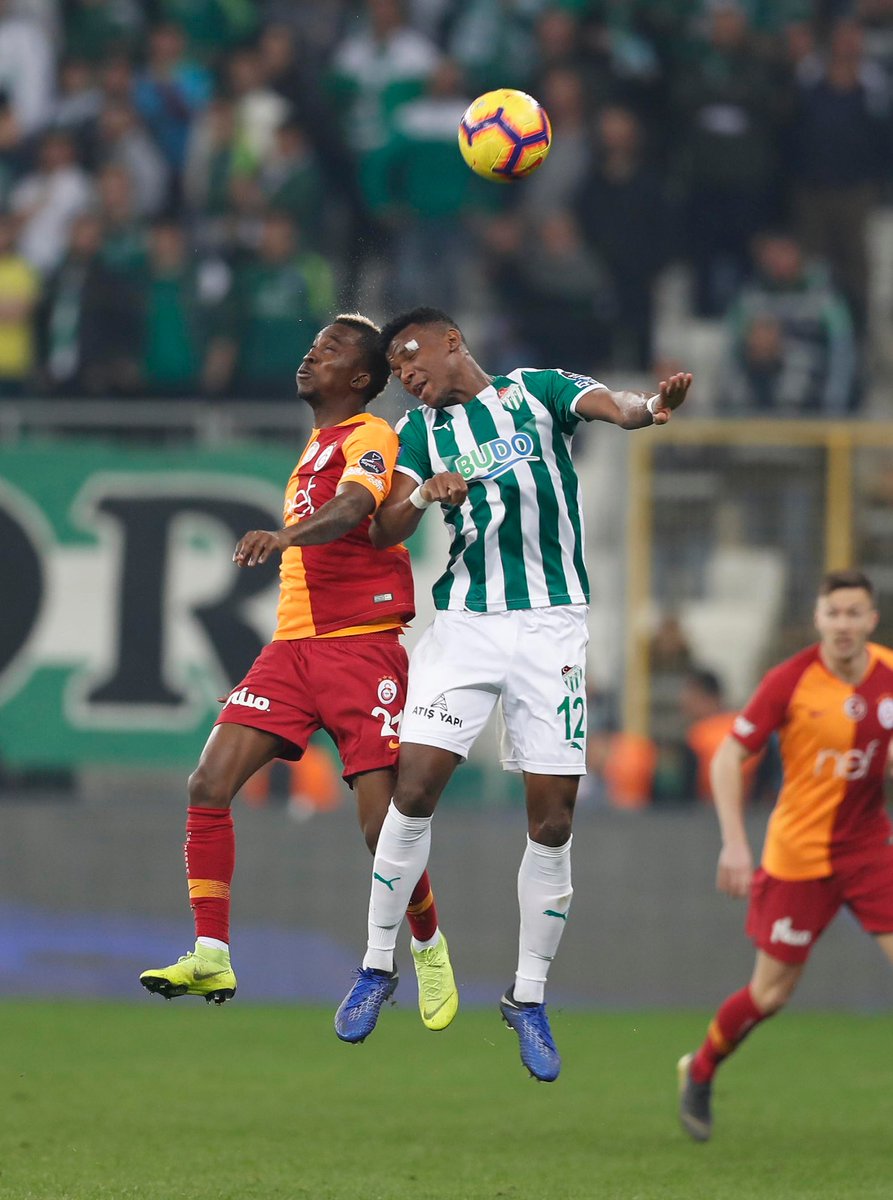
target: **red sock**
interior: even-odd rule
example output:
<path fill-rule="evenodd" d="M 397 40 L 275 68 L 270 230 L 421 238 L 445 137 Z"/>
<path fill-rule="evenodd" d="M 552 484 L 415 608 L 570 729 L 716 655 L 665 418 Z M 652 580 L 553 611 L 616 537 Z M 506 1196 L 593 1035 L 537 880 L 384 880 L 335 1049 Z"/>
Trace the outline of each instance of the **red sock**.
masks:
<path fill-rule="evenodd" d="M 731 1054 L 756 1025 L 772 1014 L 764 1014 L 757 1008 L 748 986 L 729 996 L 720 1007 L 709 1027 L 705 1041 L 695 1055 L 690 1066 L 691 1077 L 697 1084 L 710 1081 L 721 1062 Z"/>
<path fill-rule="evenodd" d="M 230 885 L 233 877 L 235 858 L 235 841 L 233 820 L 230 808 L 213 808 L 190 805 L 187 810 L 185 857 L 190 902 L 194 916 L 196 937 L 205 936 L 229 942 Z"/>
<path fill-rule="evenodd" d="M 412 893 L 407 910 L 407 918 L 413 937 L 420 942 L 431 940 L 438 928 L 437 909 L 427 869 L 422 875 Z"/>

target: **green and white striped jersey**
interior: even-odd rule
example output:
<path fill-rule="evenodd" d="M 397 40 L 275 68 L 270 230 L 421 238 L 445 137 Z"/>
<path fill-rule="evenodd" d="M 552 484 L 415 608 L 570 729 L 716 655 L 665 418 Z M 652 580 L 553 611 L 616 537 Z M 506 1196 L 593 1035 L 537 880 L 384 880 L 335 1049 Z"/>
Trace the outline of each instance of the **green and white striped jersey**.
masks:
<path fill-rule="evenodd" d="M 591 378 L 562 371 L 521 368 L 501 376 L 469 402 L 436 410 L 422 405 L 408 412 L 397 426 L 400 443 L 396 469 L 421 482 L 443 471 L 456 471 L 468 481 L 468 499 L 460 506 L 441 506 L 452 537 L 449 563 L 432 590 L 436 608 L 488 612 L 584 603 L 589 601 L 589 585 L 584 560 L 584 533 L 579 481 L 570 456 L 571 437 L 581 419 L 575 411 L 579 396 L 602 385 Z"/>

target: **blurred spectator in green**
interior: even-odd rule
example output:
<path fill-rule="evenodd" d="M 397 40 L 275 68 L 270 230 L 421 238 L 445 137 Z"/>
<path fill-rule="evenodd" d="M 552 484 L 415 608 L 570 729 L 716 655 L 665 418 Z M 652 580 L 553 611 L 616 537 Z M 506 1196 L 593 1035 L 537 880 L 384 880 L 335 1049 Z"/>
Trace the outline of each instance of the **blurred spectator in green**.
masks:
<path fill-rule="evenodd" d="M 287 213 L 294 219 L 308 241 L 317 245 L 322 234 L 325 202 L 325 186 L 317 158 L 307 137 L 303 125 L 295 120 L 287 120 L 276 129 L 271 150 L 266 154 L 259 173 L 258 182 L 270 208 Z"/>
<path fill-rule="evenodd" d="M 814 62 L 812 70 L 801 72 L 794 120 L 790 133 L 789 167 L 793 182 L 797 230 L 808 253 L 823 256 L 831 265 L 834 280 L 846 296 L 858 330 L 864 329 L 867 315 L 869 273 L 867 235 L 869 216 L 878 199 L 880 182 L 891 178 L 890 162 L 893 145 L 889 83 L 882 69 L 865 58 L 862 32 L 856 21 L 844 20 L 833 27 L 825 63 Z"/>
<path fill-rule="evenodd" d="M 273 148 L 276 130 L 288 116 L 289 106 L 286 100 L 266 83 L 261 58 L 256 49 L 245 47 L 233 52 L 226 60 L 225 69 L 228 96 L 233 101 L 235 115 L 237 168 L 244 173 L 255 171 Z"/>
<path fill-rule="evenodd" d="M 292 7 L 287 10 L 293 22 L 287 24 L 285 8 L 282 17 L 265 26 L 257 42 L 265 81 L 289 105 L 290 121 L 297 122 L 302 129 L 326 189 L 326 201 L 320 242 L 345 261 L 347 278 L 358 272 L 365 253 L 363 243 L 373 225 L 368 204 L 360 186 L 357 161 L 347 144 L 346 130 L 336 106 L 331 105 L 324 74 L 326 60 L 313 39 L 324 34 L 321 27 L 314 34 L 314 22 L 305 5 L 297 5 L 291 0 Z M 294 10 L 300 7 L 303 15 L 300 22 L 294 23 Z"/>
<path fill-rule="evenodd" d="M 454 18 L 447 42 L 447 51 L 459 62 L 473 96 L 500 87 L 530 88 L 537 63 L 533 33 L 534 19 L 544 5 L 538 0 L 466 0 Z"/>
<path fill-rule="evenodd" d="M 558 209 L 529 226 L 514 216 L 496 219 L 487 230 L 491 275 L 500 305 L 510 314 L 511 323 L 533 366 L 547 367 L 558 362 L 571 371 L 590 373 L 603 361 L 607 351 L 611 307 L 610 282 L 600 262 L 586 247 L 578 224 L 572 213 Z"/>
<path fill-rule="evenodd" d="M 147 64 L 137 77 L 133 98 L 135 105 L 172 169 L 178 176 L 183 167 L 190 127 L 194 118 L 207 104 L 212 93 L 212 79 L 205 67 L 187 57 L 184 33 L 178 25 L 168 22 L 157 26 L 150 32 Z"/>
<path fill-rule="evenodd" d="M 601 260 L 610 273 L 615 315 L 611 325 L 611 362 L 614 367 L 643 369 L 650 366 L 653 357 L 654 281 L 672 253 L 672 209 L 660 174 L 646 153 L 643 128 L 631 109 L 607 105 L 597 116 L 597 139 L 576 196 L 576 210 L 587 245 Z"/>
<path fill-rule="evenodd" d="M 538 98 L 545 108 L 552 124 L 553 138 L 547 165 L 540 168 L 524 182 L 523 190 L 519 190 L 518 201 L 526 214 L 532 217 L 544 215 L 552 210 L 572 207 L 591 155 L 591 111 L 588 105 L 582 77 L 578 70 L 568 67 L 554 67 L 544 75 L 539 85 Z"/>
<path fill-rule="evenodd" d="M 15 155 L 21 153 L 32 139 L 45 127 L 50 117 L 55 83 L 54 53 L 50 39 L 38 21 L 17 11 L 12 0 L 0 0 L 0 155 Z"/>
<path fill-rule="evenodd" d="M 151 232 L 143 334 L 143 376 L 148 389 L 152 394 L 167 395 L 199 392 L 214 395 L 225 389 L 232 367 L 232 358 L 226 339 L 232 327 L 232 272 L 222 259 L 211 257 L 195 258 L 183 229 L 177 222 L 169 220 L 156 223 Z"/>
<path fill-rule="evenodd" d="M 390 299 L 395 307 L 410 308 L 435 295 L 438 303 L 451 312 L 460 300 L 460 286 L 466 276 L 472 238 L 465 218 L 485 187 L 469 170 L 457 149 L 457 127 L 470 101 L 463 88 L 460 71 L 455 61 L 444 57 L 437 65 L 422 96 L 401 106 L 394 115 L 394 126 L 389 144 L 381 160 L 382 174 L 371 197 L 375 212 L 391 226 L 393 273 L 390 280 Z"/>
<path fill-rule="evenodd" d="M 233 295 L 233 323 L 229 339 L 234 368 L 232 389 L 237 395 L 282 398 L 291 396 L 295 367 L 311 343 L 317 329 L 333 310 L 335 303 L 334 279 L 328 262 L 321 256 L 301 246 L 298 232 L 287 214 L 271 213 L 263 221 L 257 254 L 243 263 L 236 271 Z"/>
<path fill-rule="evenodd" d="M 183 231 L 175 221 L 157 223 L 150 232 L 148 276 L 146 291 L 142 371 L 148 390 L 153 394 L 182 394 L 196 391 L 198 387 L 202 353 L 198 316 L 197 275 L 191 264 L 189 250 Z"/>
<path fill-rule="evenodd" d="M 96 214 L 83 214 L 74 220 L 67 252 L 58 269 L 48 281 L 41 309 L 42 361 L 45 386 L 55 394 L 96 396 L 130 394 L 137 390 L 139 380 L 138 356 L 141 307 L 138 292 L 121 286 L 120 280 L 100 260 L 102 225 Z"/>
<path fill-rule="evenodd" d="M 227 50 L 248 40 L 257 30 L 259 5 L 252 0 L 158 0 L 157 6 L 163 19 L 177 24 L 186 34 L 190 54 L 203 63 L 213 63 Z"/>
<path fill-rule="evenodd" d="M 854 14 L 862 29 L 865 53 L 868 59 L 882 69 L 889 85 L 893 86 L 893 0 L 856 0 Z"/>
<path fill-rule="evenodd" d="M 125 105 L 133 103 L 133 95 L 136 83 L 136 77 L 134 67 L 128 55 L 123 53 L 113 53 L 98 66 L 99 85 L 102 93 L 102 106 L 117 104 Z"/>
<path fill-rule="evenodd" d="M 231 262 L 240 263 L 255 255 L 263 237 L 264 223 L 270 212 L 257 178 L 247 174 L 236 174 L 230 179 L 228 193 L 228 207 L 221 222 L 214 231 L 214 235 L 208 242 L 208 247 L 221 253 Z"/>
<path fill-rule="evenodd" d="M 393 126 L 394 114 L 400 105 L 420 96 L 440 56 L 437 47 L 408 23 L 403 0 L 367 0 L 365 22 L 359 32 L 347 34 L 334 51 L 329 82 L 347 141 L 357 158 L 361 185 L 365 194 L 368 188 L 373 190 L 380 173 L 377 159 L 386 149 Z"/>
<path fill-rule="evenodd" d="M 585 106 L 590 111 L 599 105 L 617 97 L 620 79 L 612 64 L 612 48 L 618 41 L 619 31 L 610 23 L 603 27 L 591 18 L 584 24 L 580 15 L 567 7 L 552 3 L 543 7 L 534 24 L 534 52 L 535 70 L 526 89 L 544 103 L 545 79 L 556 71 L 573 72 L 579 76 L 583 90 Z M 617 7 L 611 6 L 611 15 L 616 17 Z"/>
<path fill-rule="evenodd" d="M 93 66 L 87 59 L 70 57 L 63 61 L 59 68 L 58 93 L 52 108 L 51 123 L 54 128 L 68 132 L 75 140 L 80 160 L 87 161 L 91 148 L 91 134 L 102 108 L 103 98 Z"/>
<path fill-rule="evenodd" d="M 735 0 L 717 0 L 707 14 L 706 37 L 699 55 L 678 73 L 675 82 L 676 118 L 682 139 L 683 182 L 687 193 L 687 226 L 689 251 L 694 269 L 696 313 L 703 317 L 720 317 L 747 274 L 748 246 L 753 234 L 777 216 L 778 194 L 776 146 L 784 99 L 780 78 L 757 51 L 745 11 Z"/>
<path fill-rule="evenodd" d="M 832 287 L 826 270 L 819 264 L 806 262 L 798 240 L 784 232 L 763 232 L 754 242 L 755 274 L 730 311 L 727 320 L 729 344 L 728 362 L 722 380 L 725 411 L 743 414 L 760 412 L 783 416 L 843 416 L 853 407 L 856 390 L 856 356 L 852 323 L 844 298 Z"/>
<path fill-rule="evenodd" d="M 237 173 L 236 128 L 234 104 L 227 97 L 215 96 L 193 123 L 187 148 L 183 182 L 183 194 L 188 210 L 198 221 L 200 226 L 221 217 L 228 208 L 231 181 Z"/>
<path fill-rule="evenodd" d="M 19 227 L 18 247 L 28 260 L 43 276 L 53 271 L 66 253 L 71 222 L 90 205 L 93 199 L 92 180 L 77 161 L 75 143 L 70 135 L 62 132 L 51 132 L 44 135 L 39 146 L 37 167 L 16 185 L 10 194 L 10 206 L 16 217 Z"/>
<path fill-rule="evenodd" d="M 134 0 L 67 0 L 65 16 L 65 32 L 66 52 L 93 63 L 100 63 L 113 53 L 120 52 L 131 54 L 137 49 L 145 27 L 144 6 Z"/>
<path fill-rule="evenodd" d="M 168 197 L 170 170 L 164 158 L 131 104 L 109 103 L 103 109 L 96 125 L 95 162 L 98 167 L 113 165 L 126 171 L 133 183 L 135 209 L 141 216 L 152 217 L 161 211 Z"/>
<path fill-rule="evenodd" d="M 0 396 L 6 397 L 20 395 L 30 378 L 34 365 L 34 316 L 40 293 L 40 280 L 36 271 L 15 248 L 16 224 L 8 214 L 0 214 Z"/>
<path fill-rule="evenodd" d="M 123 285 L 139 289 L 144 278 L 147 261 L 148 241 L 146 225 L 135 208 L 136 189 L 129 173 L 123 166 L 111 163 L 101 170 L 97 180 L 99 211 L 103 227 L 101 261 L 112 273 L 121 277 Z"/>

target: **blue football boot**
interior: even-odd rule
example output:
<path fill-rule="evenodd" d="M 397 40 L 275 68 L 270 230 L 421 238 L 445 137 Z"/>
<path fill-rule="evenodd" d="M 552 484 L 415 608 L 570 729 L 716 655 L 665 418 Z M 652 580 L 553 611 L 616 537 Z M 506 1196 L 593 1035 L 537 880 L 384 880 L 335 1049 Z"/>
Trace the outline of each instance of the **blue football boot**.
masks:
<path fill-rule="evenodd" d="M 351 1043 L 360 1043 L 374 1030 L 382 1007 L 395 991 L 398 983 L 398 974 L 396 970 L 389 973 L 370 968 L 359 968 L 356 981 L 336 1012 L 334 1022 L 336 1034 L 341 1040 Z"/>

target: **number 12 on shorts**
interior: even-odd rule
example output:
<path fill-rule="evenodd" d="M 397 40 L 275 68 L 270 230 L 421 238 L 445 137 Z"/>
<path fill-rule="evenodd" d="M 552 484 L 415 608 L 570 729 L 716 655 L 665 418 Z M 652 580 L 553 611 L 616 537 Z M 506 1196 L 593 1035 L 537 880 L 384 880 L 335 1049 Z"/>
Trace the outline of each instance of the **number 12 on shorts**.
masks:
<path fill-rule="evenodd" d="M 564 717 L 565 738 L 573 747 L 579 750 L 583 749 L 585 717 L 585 699 L 581 696 L 566 696 L 558 706 L 556 711 L 558 715 Z"/>

